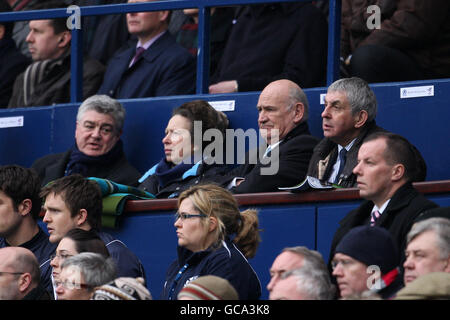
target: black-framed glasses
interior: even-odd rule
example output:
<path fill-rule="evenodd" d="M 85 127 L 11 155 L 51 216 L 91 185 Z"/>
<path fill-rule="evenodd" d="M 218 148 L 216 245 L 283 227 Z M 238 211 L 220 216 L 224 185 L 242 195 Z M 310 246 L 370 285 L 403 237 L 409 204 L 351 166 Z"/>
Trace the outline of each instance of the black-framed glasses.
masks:
<path fill-rule="evenodd" d="M 207 215 L 202 213 L 198 214 L 192 214 L 181 212 L 176 212 L 174 216 L 175 221 L 178 221 L 176 220 L 180 219 L 183 221 L 187 219 L 198 217 L 201 218 L 209 217 Z"/>
<path fill-rule="evenodd" d="M 4 274 L 5 274 L 20 275 L 25 273 L 23 272 L 4 272 L 0 271 L 0 276 Z"/>

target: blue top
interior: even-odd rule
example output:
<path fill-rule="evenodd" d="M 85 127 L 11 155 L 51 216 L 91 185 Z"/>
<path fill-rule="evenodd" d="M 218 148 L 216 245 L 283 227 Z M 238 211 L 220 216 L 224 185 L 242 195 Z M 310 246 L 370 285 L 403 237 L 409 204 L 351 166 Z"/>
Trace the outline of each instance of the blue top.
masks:
<path fill-rule="evenodd" d="M 215 275 L 228 280 L 234 287 L 238 293 L 240 300 L 258 300 L 261 295 L 261 285 L 258 276 L 236 245 L 227 239 L 220 247 L 215 249 L 209 247 L 206 251 L 193 252 L 183 247 L 178 246 L 178 259 L 171 264 L 167 272 L 163 290 L 160 298 L 163 300 L 171 299 L 176 300 L 178 294 L 185 285 L 200 276 L 209 275 Z"/>
<path fill-rule="evenodd" d="M 121 241 L 115 238 L 111 235 L 107 233 L 103 232 L 98 233 L 99 236 L 105 244 L 109 252 L 111 257 L 116 261 L 117 269 L 117 277 L 134 277 L 132 278 L 141 277 L 146 279 L 145 275 L 145 271 L 143 266 L 141 262 L 135 254 Z"/>
<path fill-rule="evenodd" d="M 171 171 L 167 171 L 163 179 L 158 173 L 161 167 L 168 168 L 164 157 L 160 162 L 155 165 L 144 174 L 139 180 L 139 184 L 138 188 L 153 194 L 158 198 L 175 198 L 179 196 L 181 192 L 195 185 L 202 183 L 216 183 L 220 181 L 220 177 L 224 175 L 228 170 L 227 165 L 219 164 L 206 164 L 203 160 L 191 165 L 181 164 L 174 167 Z M 164 186 L 160 185 L 162 180 L 164 180 Z"/>

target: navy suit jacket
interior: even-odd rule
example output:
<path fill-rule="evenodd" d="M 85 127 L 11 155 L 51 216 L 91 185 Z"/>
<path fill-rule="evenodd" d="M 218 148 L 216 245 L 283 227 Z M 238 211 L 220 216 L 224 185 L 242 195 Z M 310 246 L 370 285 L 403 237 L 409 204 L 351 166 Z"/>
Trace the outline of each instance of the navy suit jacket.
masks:
<path fill-rule="evenodd" d="M 175 39 L 167 31 L 159 38 L 146 50 L 138 61 L 129 69 L 129 64 L 135 53 L 136 45 L 126 48 L 120 49 L 110 60 L 104 78 L 103 82 L 97 94 L 106 94 L 117 99 L 148 97 L 189 94 L 195 93 L 196 73 L 196 67 L 195 60 L 188 51 L 176 43 Z"/>

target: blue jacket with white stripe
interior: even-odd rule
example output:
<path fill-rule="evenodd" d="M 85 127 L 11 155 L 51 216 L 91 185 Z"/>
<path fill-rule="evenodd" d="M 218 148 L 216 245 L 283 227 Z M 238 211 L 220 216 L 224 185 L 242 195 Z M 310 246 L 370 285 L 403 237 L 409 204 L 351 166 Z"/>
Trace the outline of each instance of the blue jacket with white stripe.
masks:
<path fill-rule="evenodd" d="M 167 272 L 163 290 L 160 299 L 165 300 L 171 299 L 176 300 L 178 294 L 185 285 L 194 280 L 200 276 L 209 275 L 214 275 L 228 280 L 234 287 L 238 293 L 240 300 L 258 300 L 261 295 L 261 285 L 258 276 L 244 256 L 234 243 L 227 239 L 222 244 L 219 248 L 209 248 L 205 251 L 193 252 L 183 247 L 178 246 L 178 259 L 171 264 Z"/>
<path fill-rule="evenodd" d="M 191 186 L 203 183 L 212 183 L 221 181 L 223 175 L 228 171 L 228 167 L 225 165 L 213 164 L 209 165 L 203 162 L 199 162 L 186 171 L 184 173 L 180 178 L 176 179 L 162 187 L 160 185 L 155 173 L 159 163 L 155 165 L 144 174 L 139 180 L 139 189 L 149 192 L 156 196 L 158 198 L 177 198 L 181 192 L 188 189 Z"/>

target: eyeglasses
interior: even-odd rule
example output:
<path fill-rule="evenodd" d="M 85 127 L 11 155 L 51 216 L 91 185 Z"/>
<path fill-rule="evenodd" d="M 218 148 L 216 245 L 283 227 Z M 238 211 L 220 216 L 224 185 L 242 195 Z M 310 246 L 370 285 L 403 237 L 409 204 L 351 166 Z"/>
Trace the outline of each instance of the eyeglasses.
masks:
<path fill-rule="evenodd" d="M 50 256 L 50 260 L 52 260 L 56 258 L 57 256 L 59 260 L 64 260 L 68 258 L 73 256 L 74 255 L 64 254 L 53 254 Z"/>
<path fill-rule="evenodd" d="M 4 274 L 8 274 L 19 275 L 23 274 L 25 272 L 1 272 L 0 270 L 0 276 Z"/>
<path fill-rule="evenodd" d="M 192 214 L 176 212 L 174 216 L 175 221 L 176 221 L 181 218 L 182 222 L 183 221 L 187 219 L 198 217 L 203 218 L 208 217 L 207 215 L 202 213 L 198 214 Z"/>
<path fill-rule="evenodd" d="M 85 284 L 77 283 L 72 282 L 68 280 L 62 281 L 56 280 L 54 283 L 54 284 L 56 288 L 60 286 L 60 285 L 64 288 L 70 290 L 89 289 L 93 288 L 93 286 Z"/>
<path fill-rule="evenodd" d="M 344 269 L 355 263 L 355 261 L 353 260 L 347 259 L 343 259 L 341 260 L 332 260 L 331 265 L 331 266 L 334 271 L 340 263 Z"/>

